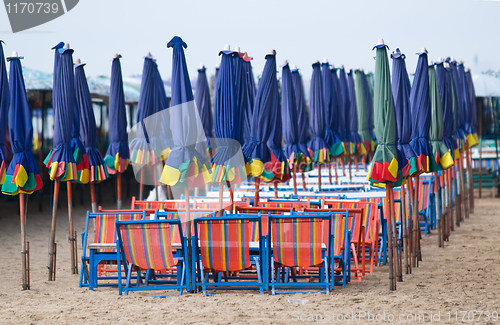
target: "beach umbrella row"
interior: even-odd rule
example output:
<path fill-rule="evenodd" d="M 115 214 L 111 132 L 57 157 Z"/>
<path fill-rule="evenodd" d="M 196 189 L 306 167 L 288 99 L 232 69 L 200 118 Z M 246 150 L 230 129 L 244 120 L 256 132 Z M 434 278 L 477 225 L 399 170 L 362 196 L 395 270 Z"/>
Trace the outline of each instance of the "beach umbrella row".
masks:
<path fill-rule="evenodd" d="M 5 140 L 8 128 L 8 116 L 10 100 L 9 87 L 7 76 L 7 72 L 5 59 L 2 42 L 0 39 L 0 184 L 4 184 L 7 167 L 7 156 L 8 150 L 4 142 Z"/>

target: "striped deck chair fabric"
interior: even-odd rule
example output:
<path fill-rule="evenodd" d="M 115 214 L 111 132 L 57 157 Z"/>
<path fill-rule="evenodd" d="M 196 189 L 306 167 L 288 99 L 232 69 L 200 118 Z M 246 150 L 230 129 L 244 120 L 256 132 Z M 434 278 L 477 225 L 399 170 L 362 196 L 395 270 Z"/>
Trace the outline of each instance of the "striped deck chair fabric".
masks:
<path fill-rule="evenodd" d="M 203 267 L 215 271 L 237 271 L 246 269 L 251 266 L 249 249 L 250 235 L 249 220 L 202 220 L 198 222 L 199 230 L 199 245 Z"/>
<path fill-rule="evenodd" d="M 131 208 L 134 209 L 156 209 L 160 210 L 175 209 L 185 209 L 186 205 L 185 201 L 171 201 L 173 200 L 165 201 L 144 201 L 136 200 L 134 196 L 132 199 L 132 204 Z"/>
<path fill-rule="evenodd" d="M 289 219 L 272 219 L 271 226 L 271 236 L 273 244 L 274 260 L 282 266 L 293 267 L 306 267 L 317 266 L 322 263 L 323 219 L 319 218 L 299 218 L 297 219 L 291 218 Z"/>
<path fill-rule="evenodd" d="M 117 213 L 101 214 L 97 214 L 95 217 L 95 224 L 94 243 L 115 243 L 117 238 L 116 228 L 115 224 L 117 216 L 120 221 L 143 220 L 143 211 L 135 213 L 127 213 L 121 214 Z M 109 252 L 116 251 L 116 249 L 101 249 L 96 252 Z"/>
<path fill-rule="evenodd" d="M 267 237 L 268 233 L 268 215 L 280 215 L 283 213 L 289 214 L 292 209 L 287 208 L 275 207 L 235 207 L 235 214 L 261 214 L 262 230 L 262 235 Z M 251 237 L 251 241 L 258 241 L 259 235 L 258 230 L 258 226 L 255 222 L 252 225 Z"/>
<path fill-rule="evenodd" d="M 259 207 L 278 208 L 283 208 L 292 209 L 295 211 L 303 211 L 305 207 L 306 208 L 309 208 L 310 206 L 309 202 L 294 202 L 278 201 L 272 202 L 274 201 L 269 201 L 267 202 L 259 202 Z"/>
<path fill-rule="evenodd" d="M 173 257 L 170 236 L 170 225 L 166 223 L 142 223 L 138 224 L 119 224 L 123 248 L 123 252 L 128 262 L 142 269 L 164 270 L 173 266 L 177 265 L 178 260 Z"/>

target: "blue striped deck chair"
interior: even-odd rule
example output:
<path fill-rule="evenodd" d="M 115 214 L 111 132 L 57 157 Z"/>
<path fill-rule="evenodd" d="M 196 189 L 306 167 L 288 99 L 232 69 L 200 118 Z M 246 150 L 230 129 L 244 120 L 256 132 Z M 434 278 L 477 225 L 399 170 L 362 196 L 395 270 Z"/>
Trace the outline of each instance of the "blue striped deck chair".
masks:
<path fill-rule="evenodd" d="M 98 281 L 108 281 L 98 286 L 103 286 L 117 285 L 116 281 L 119 278 L 115 276 L 98 276 L 98 269 L 102 263 L 116 263 L 116 247 L 117 233 L 115 225 L 115 220 L 141 220 L 146 218 L 146 211 L 132 210 L 124 210 L 117 212 L 106 211 L 98 213 L 94 213 L 88 212 L 85 225 L 85 230 L 82 234 L 82 245 L 81 270 L 79 280 L 79 287 L 88 287 L 92 290 L 99 285 Z M 89 243 L 89 238 L 91 235 L 91 228 L 93 223 L 94 225 L 94 239 L 93 243 Z"/>
<path fill-rule="evenodd" d="M 174 290 L 178 291 L 177 296 L 182 295 L 183 290 L 191 290 L 188 281 L 189 268 L 187 246 L 187 240 L 182 233 L 182 227 L 180 219 L 163 219 L 128 221 L 116 221 L 117 235 L 118 233 L 117 251 L 116 253 L 119 264 L 125 266 L 127 270 L 125 284 L 123 287 L 121 271 L 118 275 L 119 289 L 120 296 L 124 290 L 125 296 L 130 291 L 159 290 Z M 144 270 L 149 270 L 156 271 L 176 267 L 177 273 L 176 281 L 152 280 L 148 280 L 142 286 L 138 280 L 134 286 L 131 282 L 131 276 L 134 266 L 138 273 Z M 170 239 L 171 228 L 175 228 L 179 234 L 180 242 L 175 249 L 178 254 L 174 257 L 173 245 Z M 156 297 L 166 297 L 166 295 Z"/>
<path fill-rule="evenodd" d="M 289 215 L 270 216 L 269 223 L 269 235 L 267 239 L 268 261 L 270 268 L 271 277 L 270 285 L 273 295 L 283 293 L 287 294 L 296 293 L 317 292 L 328 293 L 333 286 L 334 280 L 332 271 L 334 266 L 334 238 L 333 234 L 334 228 L 334 213 L 313 213 L 300 212 Z M 317 276 L 310 273 L 306 276 L 297 276 L 297 281 L 289 282 L 288 269 L 297 268 L 317 268 Z M 280 276 L 281 270 L 286 270 L 286 276 Z"/>
<path fill-rule="evenodd" d="M 194 287 L 201 287 L 204 295 L 208 296 L 207 290 L 232 289 L 259 289 L 262 295 L 266 287 L 266 279 L 261 266 L 264 260 L 265 248 L 264 250 L 265 241 L 262 235 L 260 215 L 236 214 L 227 214 L 221 217 L 204 217 L 195 219 L 195 234 L 192 239 L 193 251 L 193 262 L 192 269 L 196 271 Z M 251 231 L 255 222 L 259 230 L 259 239 L 256 243 L 251 240 Z M 224 272 L 235 275 L 226 276 L 222 282 L 220 274 Z M 213 274 L 213 283 L 209 282 L 209 273 Z"/>

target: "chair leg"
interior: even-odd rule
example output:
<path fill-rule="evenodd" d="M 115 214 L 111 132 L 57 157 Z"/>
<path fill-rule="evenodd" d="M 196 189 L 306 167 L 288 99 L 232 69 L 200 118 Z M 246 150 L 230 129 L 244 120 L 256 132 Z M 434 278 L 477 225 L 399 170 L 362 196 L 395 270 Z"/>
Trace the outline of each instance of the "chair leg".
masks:
<path fill-rule="evenodd" d="M 130 287 L 131 275 L 132 269 L 132 265 L 130 262 L 128 265 L 127 271 L 127 275 L 125 289 L 125 295 L 128 295 L 128 291 Z"/>
<path fill-rule="evenodd" d="M 271 279 L 272 292 L 273 297 L 275 294 L 275 272 L 274 261 L 274 257 L 271 257 L 271 274 L 272 280 Z"/>
<path fill-rule="evenodd" d="M 264 285 L 262 281 L 260 266 L 259 258 L 260 257 L 256 256 L 254 258 L 256 265 L 256 270 L 259 284 L 261 285 L 259 287 L 260 291 L 261 296 L 264 292 L 263 293 L 264 287 Z"/>

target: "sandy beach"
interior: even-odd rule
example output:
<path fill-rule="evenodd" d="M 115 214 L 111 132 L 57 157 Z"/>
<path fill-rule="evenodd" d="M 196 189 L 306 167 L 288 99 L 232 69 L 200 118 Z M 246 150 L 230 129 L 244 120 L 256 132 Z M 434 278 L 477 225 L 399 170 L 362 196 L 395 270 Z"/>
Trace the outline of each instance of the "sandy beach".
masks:
<path fill-rule="evenodd" d="M 475 213 L 453 232 L 444 249 L 437 247 L 437 235 L 433 233 L 422 240 L 423 262 L 399 283 L 396 292 L 389 292 L 387 267 L 377 267 L 374 274 L 367 274 L 361 282 L 352 282 L 345 288 L 336 287 L 331 294 L 260 295 L 252 292 L 221 292 L 214 297 L 204 297 L 201 293 L 161 299 L 149 297 L 153 292 L 133 292 L 127 296 L 119 296 L 116 288 L 97 288 L 93 293 L 86 288 L 78 289 L 78 275 L 70 274 L 69 246 L 67 240 L 68 224 L 66 199 L 63 191 L 58 216 L 56 241 L 58 245 L 57 266 L 57 278 L 55 282 L 47 281 L 47 252 L 50 224 L 49 204 L 47 195 L 43 213 L 38 213 L 38 198 L 29 204 L 27 222 L 27 236 L 31 249 L 31 290 L 22 291 L 20 276 L 21 265 L 19 216 L 17 210 L 17 202 L 2 202 L 0 221 L 0 259 L 2 267 L 2 275 L 0 283 L 0 324 L 58 324 L 83 323 L 101 324 L 119 322 L 126 324 L 154 324 L 163 323 L 190 324 L 288 324 L 301 321 L 308 322 L 314 320 L 325 323 L 342 322 L 339 312 L 345 321 L 355 324 L 372 323 L 382 320 L 398 322 L 417 323 L 419 315 L 423 315 L 421 322 L 437 321 L 439 316 L 440 323 L 471 323 L 467 318 L 481 324 L 494 323 L 493 316 L 500 311 L 500 236 L 500 201 L 493 199 L 476 200 Z M 77 204 L 74 209 L 75 227 L 79 234 L 84 230 L 85 214 L 91 203 L 87 197 L 83 205 Z M 103 196 L 104 208 L 113 208 L 112 197 Z M 309 300 L 303 305 L 290 304 L 289 299 Z M 479 313 L 465 315 L 460 311 L 484 311 L 479 320 Z M 79 239 L 79 257 L 81 254 L 81 243 Z M 490 312 L 490 320 L 485 316 Z"/>

